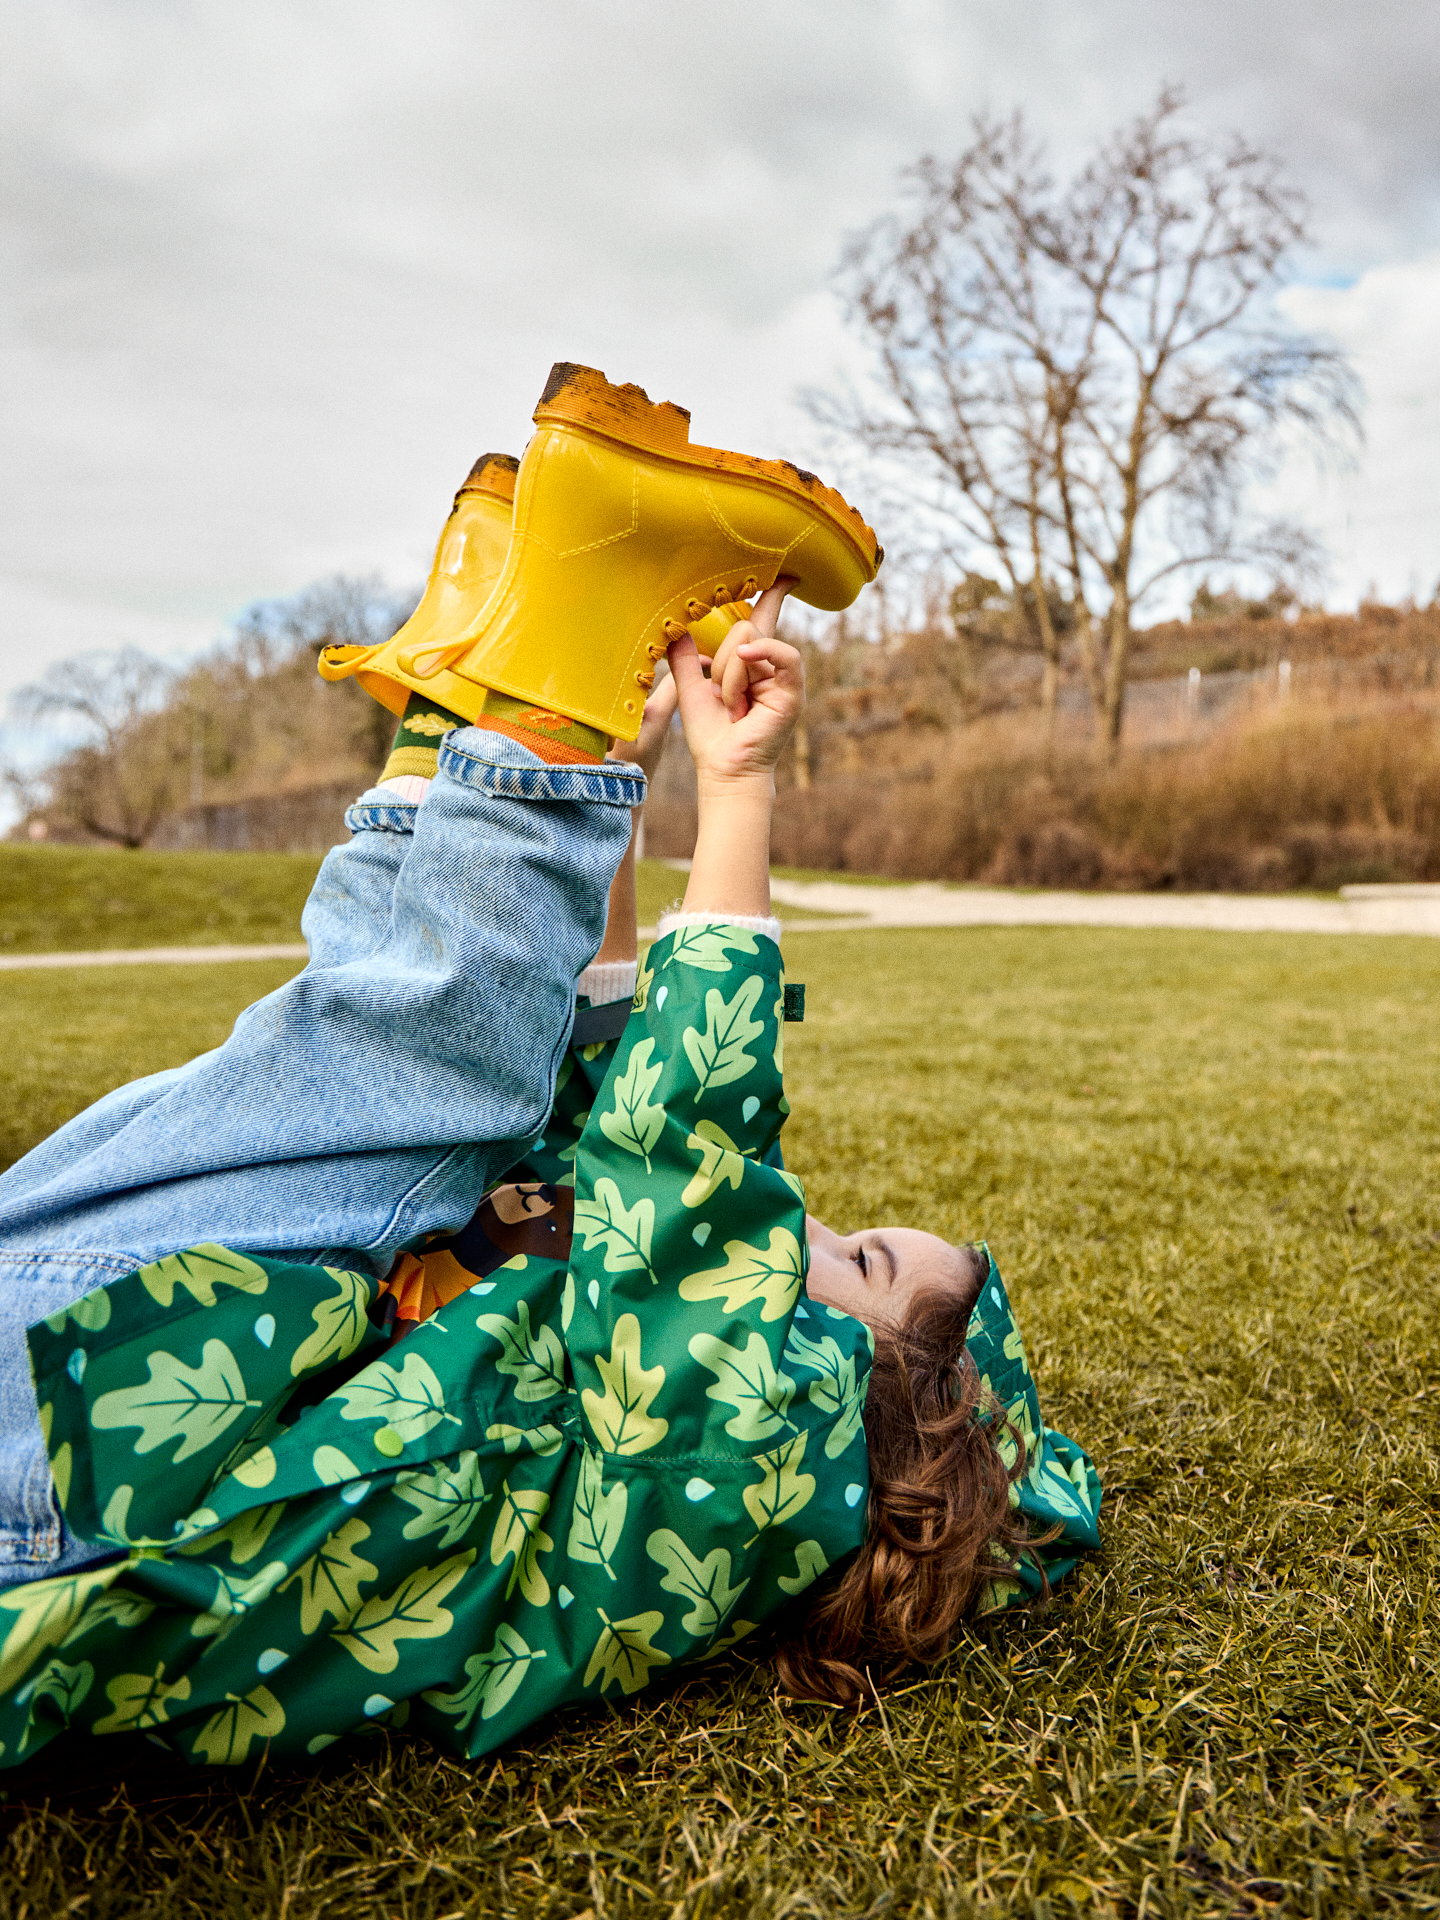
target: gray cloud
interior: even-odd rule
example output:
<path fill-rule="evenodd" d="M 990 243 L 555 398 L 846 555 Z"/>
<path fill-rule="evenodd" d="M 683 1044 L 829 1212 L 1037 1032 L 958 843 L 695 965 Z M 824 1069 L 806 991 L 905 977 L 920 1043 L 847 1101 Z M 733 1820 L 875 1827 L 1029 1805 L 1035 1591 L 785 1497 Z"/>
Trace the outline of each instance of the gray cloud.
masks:
<path fill-rule="evenodd" d="M 704 10 L 648 0 L 535 0 L 523 9 L 465 0 L 251 0 L 242 8 L 175 0 L 28 0 L 4 6 L 0 342 L 7 370 L 0 554 L 0 693 L 58 653 L 129 637 L 162 649 L 197 646 L 245 601 L 341 568 L 421 575 L 451 491 L 477 450 L 522 444 L 532 403 L 552 358 L 584 358 L 693 407 L 696 434 L 767 453 L 804 444 L 792 391 L 848 358 L 825 286 L 843 235 L 891 202 L 897 170 L 923 150 L 955 150 L 976 108 L 1024 105 L 1064 161 L 1172 78 L 1187 83 L 1201 124 L 1240 127 L 1282 151 L 1317 206 L 1309 279 L 1337 282 L 1440 245 L 1440 144 L 1434 131 L 1440 40 L 1423 5 L 1246 0 L 1002 4 L 1000 0 L 741 0 Z"/>

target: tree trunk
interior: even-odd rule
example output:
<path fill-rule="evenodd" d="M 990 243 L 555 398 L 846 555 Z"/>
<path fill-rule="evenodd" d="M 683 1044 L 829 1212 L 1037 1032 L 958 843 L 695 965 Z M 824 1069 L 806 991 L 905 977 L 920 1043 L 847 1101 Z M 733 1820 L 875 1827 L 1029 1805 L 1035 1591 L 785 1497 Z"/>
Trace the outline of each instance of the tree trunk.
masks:
<path fill-rule="evenodd" d="M 1108 658 L 1106 671 L 1103 716 L 1103 748 L 1106 759 L 1113 763 L 1119 756 L 1123 725 L 1129 651 L 1131 636 L 1128 595 L 1122 587 L 1116 594 L 1110 614 Z"/>

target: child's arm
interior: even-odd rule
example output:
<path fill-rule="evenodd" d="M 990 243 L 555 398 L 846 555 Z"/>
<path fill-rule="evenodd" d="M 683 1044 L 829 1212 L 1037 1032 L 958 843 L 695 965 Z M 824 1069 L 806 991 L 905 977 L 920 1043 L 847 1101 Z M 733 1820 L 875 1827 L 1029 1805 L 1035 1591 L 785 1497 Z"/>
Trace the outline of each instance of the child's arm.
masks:
<path fill-rule="evenodd" d="M 686 737 L 698 772 L 699 826 L 683 911 L 752 917 L 769 915 L 769 838 L 774 795 L 774 766 L 798 719 L 804 700 L 803 664 L 799 651 L 774 637 L 775 624 L 789 583 L 781 582 L 760 597 L 753 620 L 738 623 L 715 656 L 710 679 L 705 678 L 692 640 L 676 641 L 668 651 Z"/>
<path fill-rule="evenodd" d="M 632 808 L 632 829 L 629 845 L 611 886 L 605 937 L 593 965 L 635 961 L 638 954 L 635 863 L 637 837 L 644 806 Z M 676 705 L 676 683 L 669 677 L 657 685 L 646 702 L 641 731 L 629 757 L 643 769 L 648 781 L 652 780 L 662 759 Z"/>

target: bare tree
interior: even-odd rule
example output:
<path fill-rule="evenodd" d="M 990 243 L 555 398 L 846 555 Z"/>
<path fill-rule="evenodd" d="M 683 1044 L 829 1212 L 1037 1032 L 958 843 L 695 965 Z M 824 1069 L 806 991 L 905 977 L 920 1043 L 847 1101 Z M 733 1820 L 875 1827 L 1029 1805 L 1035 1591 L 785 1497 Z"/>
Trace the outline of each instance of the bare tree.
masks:
<path fill-rule="evenodd" d="M 1143 599 L 1174 573 L 1227 563 L 1303 578 L 1319 564 L 1315 544 L 1294 524 L 1258 522 L 1248 510 L 1250 492 L 1297 434 L 1339 447 L 1358 432 L 1358 386 L 1342 353 L 1286 326 L 1273 301 L 1288 253 L 1304 239 L 1303 205 L 1272 159 L 1238 138 L 1223 147 L 1184 134 L 1176 124 L 1183 97 L 1167 88 L 1151 111 L 1109 138 L 1069 185 L 1056 184 L 1022 117 L 976 121 L 974 141 L 953 164 L 927 157 L 907 173 L 907 205 L 857 236 L 845 255 L 840 278 L 847 316 L 876 352 L 874 392 L 808 396 L 817 418 L 891 464 L 939 544 L 958 564 L 997 572 L 1014 605 L 1032 607 L 1045 667 L 1042 689 L 1052 711 L 1061 640 L 1047 617 L 1046 577 L 1066 579 L 1080 654 L 1103 740 L 1114 753 L 1121 737 L 1132 618 Z"/>
<path fill-rule="evenodd" d="M 165 704 L 173 686 L 173 674 L 160 662 L 134 648 L 85 654 L 54 664 L 40 681 L 17 691 L 11 704 L 18 718 L 41 722 L 59 720 L 79 725 L 90 736 L 64 753 L 40 778 L 44 811 L 97 837 L 131 848 L 143 847 L 181 793 L 188 747 L 183 724 Z"/>

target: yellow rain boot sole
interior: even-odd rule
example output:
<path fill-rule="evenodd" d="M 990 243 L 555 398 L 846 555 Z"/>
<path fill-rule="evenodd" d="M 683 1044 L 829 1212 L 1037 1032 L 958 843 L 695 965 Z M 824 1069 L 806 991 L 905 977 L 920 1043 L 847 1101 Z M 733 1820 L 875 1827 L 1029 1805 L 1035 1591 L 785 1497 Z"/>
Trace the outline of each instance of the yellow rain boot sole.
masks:
<path fill-rule="evenodd" d="M 460 488 L 440 538 L 424 595 L 410 620 L 386 643 L 370 648 L 337 646 L 323 649 L 318 662 L 320 675 L 330 682 L 353 676 L 366 691 L 399 717 L 413 691 L 473 721 L 479 710 L 474 684 L 443 672 L 420 683 L 395 670 L 397 654 L 418 645 L 440 646 L 470 628 L 488 601 L 502 571 L 510 540 L 518 460 L 509 455 L 490 453 L 480 457 Z"/>
<path fill-rule="evenodd" d="M 883 556 L 873 532 L 836 492 L 792 465 L 689 444 L 689 414 L 669 403 L 653 404 L 639 386 L 614 386 L 595 370 L 560 362 L 554 369 L 534 416 L 537 429 L 519 465 L 510 548 L 494 593 L 466 632 L 396 646 L 393 666 L 406 687 L 429 692 L 459 713 L 477 713 L 487 687 L 629 741 L 638 734 L 646 694 L 669 643 L 718 608 L 752 596 L 786 575 L 796 596 L 822 609 L 844 609 L 874 576 Z"/>

